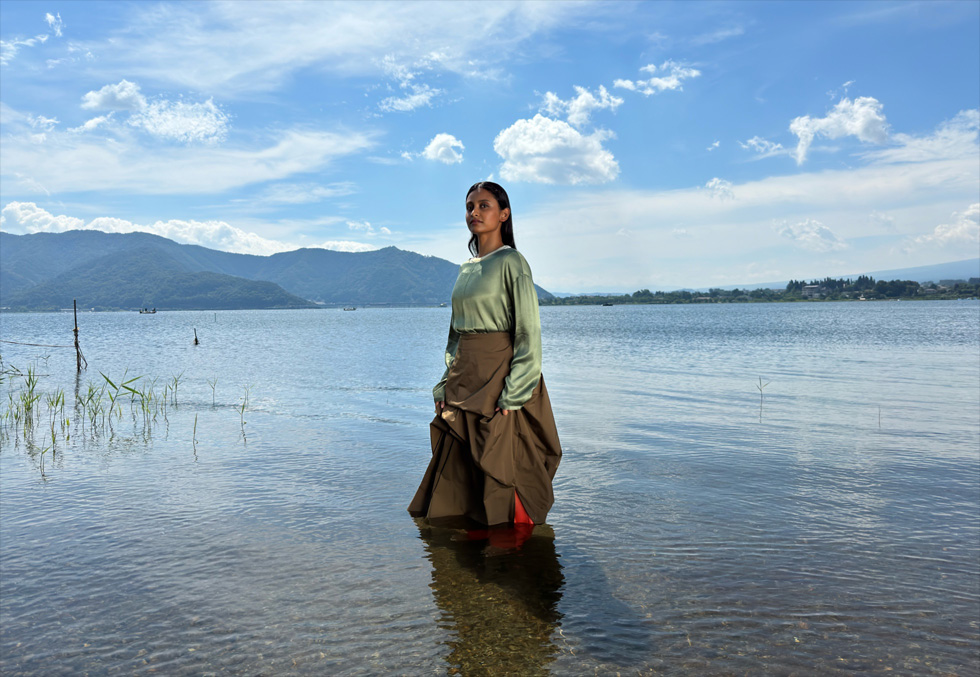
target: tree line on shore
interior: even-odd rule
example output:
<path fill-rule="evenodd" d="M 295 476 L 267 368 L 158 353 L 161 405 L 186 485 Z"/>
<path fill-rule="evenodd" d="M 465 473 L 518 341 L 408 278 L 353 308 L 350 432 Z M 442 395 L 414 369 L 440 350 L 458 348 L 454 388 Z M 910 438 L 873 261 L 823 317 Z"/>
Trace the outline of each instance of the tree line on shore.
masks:
<path fill-rule="evenodd" d="M 583 295 L 542 300 L 540 305 L 646 304 L 727 303 L 822 301 L 855 300 L 918 299 L 946 299 L 975 298 L 980 296 L 980 277 L 967 280 L 942 280 L 938 283 L 929 282 L 924 284 L 909 280 L 876 281 L 873 277 L 862 275 L 855 279 L 829 278 L 807 282 L 800 280 L 790 280 L 784 289 L 727 289 L 712 288 L 707 291 L 691 291 L 685 290 L 652 292 L 648 289 L 639 290 L 631 294 L 615 295 Z"/>

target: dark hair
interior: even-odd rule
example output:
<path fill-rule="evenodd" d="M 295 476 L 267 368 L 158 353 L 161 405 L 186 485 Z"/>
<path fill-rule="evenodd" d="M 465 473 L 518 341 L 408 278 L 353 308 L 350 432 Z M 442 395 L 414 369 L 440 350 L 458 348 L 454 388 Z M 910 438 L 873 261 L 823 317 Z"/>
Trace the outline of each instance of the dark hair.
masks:
<path fill-rule="evenodd" d="M 482 181 L 475 184 L 468 189 L 466 194 L 467 196 L 477 190 L 484 189 L 491 193 L 497 201 L 500 209 L 510 209 L 510 202 L 507 194 L 503 187 L 496 183 L 488 181 Z M 501 236 L 504 244 L 516 249 L 513 231 L 512 209 L 506 221 L 501 226 Z M 474 257 L 478 255 L 479 251 L 478 239 L 476 234 L 472 234 L 468 244 L 468 248 L 470 252 Z"/>

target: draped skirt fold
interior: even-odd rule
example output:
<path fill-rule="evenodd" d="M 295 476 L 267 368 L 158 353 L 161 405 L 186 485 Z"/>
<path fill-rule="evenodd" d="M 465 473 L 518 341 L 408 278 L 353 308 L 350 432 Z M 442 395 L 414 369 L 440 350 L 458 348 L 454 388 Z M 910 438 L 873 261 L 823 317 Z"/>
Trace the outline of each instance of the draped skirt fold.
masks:
<path fill-rule="evenodd" d="M 430 518 L 465 517 L 484 525 L 513 523 L 515 514 L 515 492 L 531 520 L 537 524 L 543 523 L 553 503 L 552 482 L 562 454 L 552 410 L 543 376 L 522 409 L 511 411 L 505 416 L 495 409 L 509 371 L 513 350 L 510 335 L 505 332 L 462 334 L 447 379 L 445 406 L 430 424 L 432 456 L 421 483 L 408 509 L 413 516 Z"/>

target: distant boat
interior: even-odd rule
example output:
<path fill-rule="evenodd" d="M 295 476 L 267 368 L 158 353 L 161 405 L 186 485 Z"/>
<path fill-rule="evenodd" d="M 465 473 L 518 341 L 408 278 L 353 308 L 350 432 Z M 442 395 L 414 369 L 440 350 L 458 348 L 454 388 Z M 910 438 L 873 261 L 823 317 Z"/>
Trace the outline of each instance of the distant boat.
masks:
<path fill-rule="evenodd" d="M 444 302 L 440 304 L 439 307 L 447 307 L 447 304 Z"/>
<path fill-rule="evenodd" d="M 346 311 L 354 311 L 358 308 L 351 306 L 349 307 L 344 307 L 343 310 Z"/>
<path fill-rule="evenodd" d="M 141 314 L 156 314 L 157 310 L 155 308 L 151 309 L 153 310 L 144 308 L 139 310 L 140 315 Z"/>
<path fill-rule="evenodd" d="M 613 303 L 609 302 L 606 302 L 602 303 L 603 308 L 604 307 L 610 307 L 614 305 Z"/>

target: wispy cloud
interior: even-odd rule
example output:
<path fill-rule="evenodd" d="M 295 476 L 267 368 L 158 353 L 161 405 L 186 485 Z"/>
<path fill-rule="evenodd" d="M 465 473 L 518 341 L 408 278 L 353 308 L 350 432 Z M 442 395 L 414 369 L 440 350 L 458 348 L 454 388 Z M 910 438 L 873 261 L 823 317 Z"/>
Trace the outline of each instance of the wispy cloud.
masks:
<path fill-rule="evenodd" d="M 304 3 L 299 11 L 284 11 L 282 3 L 244 3 L 222 2 L 197 4 L 175 3 L 144 8 L 132 5 L 125 29 L 94 46 L 100 58 L 94 67 L 105 73 L 117 73 L 122 65 L 130 76 L 186 90 L 204 92 L 225 98 L 248 92 L 276 91 L 290 82 L 293 73 L 313 68 L 346 76 L 391 76 L 377 56 L 386 54 L 396 64 L 414 64 L 440 72 L 451 72 L 469 76 L 491 72 L 531 38 L 559 25 L 596 12 L 588 3 L 563 5 L 561 11 L 540 3 L 440 3 L 436 12 L 431 4 L 419 2 L 393 3 Z M 392 111 L 427 104 L 432 95 L 423 89 L 392 96 L 387 105 Z M 474 27 L 479 27 L 480 40 L 473 40 Z"/>
<path fill-rule="evenodd" d="M 29 190 L 32 184 L 40 184 L 54 192 L 76 192 L 98 190 L 120 190 L 138 194 L 214 194 L 237 187 L 269 181 L 281 181 L 294 176 L 323 169 L 335 159 L 369 149 L 374 145 L 374 134 L 366 132 L 295 129 L 281 132 L 266 145 L 257 147 L 240 146 L 180 146 L 145 149 L 135 140 L 123 137 L 110 143 L 77 133 L 49 133 L 40 142 L 26 134 L 10 135 L 4 138 L 4 160 L 0 170 L 12 187 Z M 39 142 L 44 143 L 44 152 L 40 153 L 35 145 Z"/>
<path fill-rule="evenodd" d="M 659 66 L 651 64 L 640 69 L 641 72 L 653 75 L 649 78 L 636 80 L 622 79 L 615 80 L 614 86 L 632 91 L 636 91 L 648 96 L 670 90 L 682 90 L 683 81 L 701 76 L 701 71 L 687 65 L 668 60 Z"/>

